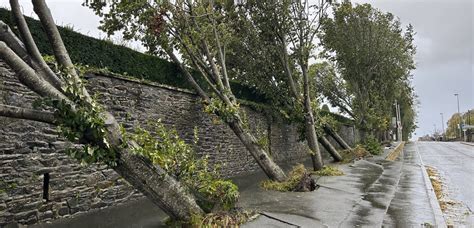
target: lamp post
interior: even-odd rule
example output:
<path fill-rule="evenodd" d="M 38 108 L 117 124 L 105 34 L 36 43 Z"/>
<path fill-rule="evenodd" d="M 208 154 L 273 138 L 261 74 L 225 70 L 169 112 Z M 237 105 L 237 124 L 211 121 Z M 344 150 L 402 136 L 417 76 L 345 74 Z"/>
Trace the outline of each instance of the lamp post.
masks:
<path fill-rule="evenodd" d="M 459 98 L 459 94 L 457 93 L 455 93 L 454 96 L 456 96 L 457 100 L 457 110 L 460 117 L 459 125 L 460 139 L 462 141 L 464 137 L 463 138 L 462 120 L 462 116 L 460 112 Z"/>
<path fill-rule="evenodd" d="M 444 125 L 444 120 L 443 113 L 440 113 L 441 117 L 441 122 L 442 120 L 441 124 L 442 128 L 442 138 L 444 142 L 446 139 L 446 135 Z"/>
<path fill-rule="evenodd" d="M 394 107 L 395 105 L 396 122 L 396 140 L 398 141 L 402 141 L 402 131 L 401 118 L 400 109 L 400 105 L 399 105 L 397 100 L 395 100 Z"/>

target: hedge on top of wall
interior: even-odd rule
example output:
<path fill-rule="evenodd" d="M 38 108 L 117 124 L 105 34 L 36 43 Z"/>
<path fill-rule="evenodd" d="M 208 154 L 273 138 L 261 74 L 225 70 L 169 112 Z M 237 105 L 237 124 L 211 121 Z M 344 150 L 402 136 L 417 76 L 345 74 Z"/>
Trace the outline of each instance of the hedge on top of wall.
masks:
<path fill-rule="evenodd" d="M 119 74 L 123 74 L 140 79 L 143 79 L 179 88 L 192 89 L 185 77 L 180 71 L 177 65 L 173 63 L 158 57 L 138 52 L 126 47 L 114 44 L 110 41 L 98 39 L 84 35 L 74 31 L 73 28 L 58 26 L 59 31 L 73 62 L 79 64 L 99 68 L 106 68 L 110 71 Z M 25 17 L 34 38 L 40 51 L 44 55 L 53 55 L 50 45 L 39 21 L 29 17 Z M 262 102 L 266 101 L 265 96 L 254 89 L 232 81 L 231 86 L 237 98 L 258 102 Z M 0 8 L 0 19 L 11 27 L 15 32 L 15 24 L 10 11 L 6 9 Z"/>
<path fill-rule="evenodd" d="M 193 90 L 184 75 L 180 71 L 177 65 L 173 63 L 158 57 L 138 52 L 126 47 L 114 44 L 110 41 L 98 39 L 84 35 L 74 31 L 73 28 L 58 26 L 59 31 L 72 60 L 75 63 L 86 65 L 97 68 L 106 68 L 113 73 L 122 74 L 139 79 L 143 79 L 175 87 Z M 27 23 L 39 49 L 43 55 L 54 55 L 42 27 L 39 21 L 25 16 Z M 232 90 L 237 98 L 264 104 L 268 101 L 262 93 L 260 93 L 255 89 L 236 82 L 231 82 Z M 6 9 L 0 8 L 0 19 L 11 27 L 15 31 L 15 24 L 10 11 Z M 334 113 L 328 113 L 342 123 L 352 123 L 350 119 Z M 196 71 L 192 73 L 198 77 L 198 82 L 202 81 Z"/>

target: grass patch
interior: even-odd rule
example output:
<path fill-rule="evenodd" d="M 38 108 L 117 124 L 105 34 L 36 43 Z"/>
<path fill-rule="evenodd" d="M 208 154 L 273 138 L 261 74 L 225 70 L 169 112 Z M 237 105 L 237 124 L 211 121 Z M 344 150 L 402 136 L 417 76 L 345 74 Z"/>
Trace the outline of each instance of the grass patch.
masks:
<path fill-rule="evenodd" d="M 351 149 L 339 151 L 343 159 L 341 162 L 342 163 L 349 163 L 355 160 L 359 160 L 371 154 L 361 145 L 357 145 L 357 146 Z"/>
<path fill-rule="evenodd" d="M 324 166 L 323 169 L 316 171 L 311 172 L 312 174 L 320 176 L 340 176 L 344 175 L 344 172 L 340 170 L 340 169 L 334 166 Z"/>
<path fill-rule="evenodd" d="M 310 174 L 302 164 L 297 164 L 288 175 L 288 177 L 285 181 L 281 182 L 274 181 L 270 180 L 266 180 L 261 183 L 261 187 L 266 190 L 274 190 L 283 192 L 294 191 L 311 191 L 315 189 L 315 185 L 314 180 L 311 179 Z M 306 180 L 310 186 L 300 186 L 305 185 Z M 309 187 L 306 190 L 305 187 Z"/>
<path fill-rule="evenodd" d="M 168 227 L 182 227 L 203 228 L 232 227 L 236 228 L 245 223 L 249 221 L 253 220 L 258 217 L 259 214 L 255 211 L 246 211 L 239 209 L 235 209 L 230 211 L 222 211 L 213 213 L 209 213 L 203 216 L 192 216 L 190 223 L 183 223 L 178 221 L 174 221 L 169 219 L 165 222 Z"/>
<path fill-rule="evenodd" d="M 253 212 L 241 211 L 235 211 L 233 212 L 226 212 L 210 213 L 199 219 L 197 221 L 193 221 L 193 227 L 207 227 L 211 228 L 216 227 L 238 227 L 242 224 L 251 220 L 255 219 L 258 215 L 256 212 L 252 211 Z"/>
<path fill-rule="evenodd" d="M 443 195 L 442 182 L 440 181 L 439 174 L 435 168 L 429 166 L 425 166 L 434 191 L 439 203 L 440 207 L 444 213 L 447 208 L 448 204 L 447 202 L 443 200 Z"/>

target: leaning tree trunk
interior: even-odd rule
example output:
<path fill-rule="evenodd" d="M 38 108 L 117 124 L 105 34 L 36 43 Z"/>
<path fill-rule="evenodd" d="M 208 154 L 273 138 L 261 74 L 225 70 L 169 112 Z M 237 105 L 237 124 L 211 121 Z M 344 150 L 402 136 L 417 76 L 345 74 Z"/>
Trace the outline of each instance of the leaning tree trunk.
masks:
<path fill-rule="evenodd" d="M 271 180 L 279 181 L 280 182 L 286 180 L 286 176 L 282 169 L 269 157 L 267 153 L 257 142 L 256 138 L 245 130 L 239 116 L 238 116 L 232 121 L 228 121 L 227 124 L 231 128 L 253 157 L 260 167 Z"/>
<path fill-rule="evenodd" d="M 104 139 L 94 138 L 86 138 L 86 142 L 101 146 L 105 149 L 113 149 L 118 158 L 117 165 L 112 168 L 134 187 L 146 196 L 172 218 L 177 220 L 190 221 L 194 214 L 199 215 L 204 214 L 203 210 L 198 206 L 193 196 L 177 181 L 158 166 L 154 166 L 148 159 L 131 151 L 137 144 L 131 141 L 125 143 L 129 146 L 124 147 L 118 123 L 112 115 L 106 112 L 102 117 L 105 121 L 106 136 L 110 146 L 101 145 Z M 36 45 L 29 35 L 29 30 L 20 11 L 20 7 L 17 0 L 10 0 L 11 5 L 24 37 L 28 50 L 25 50 L 23 45 L 8 28 L 0 28 L 0 59 L 4 60 L 15 73 L 17 77 L 22 84 L 42 97 L 52 99 L 59 100 L 71 105 L 73 111 L 77 110 L 76 104 L 59 88 L 55 88 L 61 83 L 53 83 L 61 80 L 59 76 L 51 73 L 51 69 L 47 70 L 42 69 L 48 65 L 38 63 L 40 60 L 38 55 Z M 35 11 L 38 15 L 54 51 L 57 62 L 62 67 L 72 76 L 70 83 L 78 83 L 82 91 L 84 102 L 92 102 L 86 88 L 82 85 L 66 50 L 50 12 L 43 0 L 34 0 L 33 3 Z M 43 111 L 0 105 L 0 116 L 45 122 L 55 125 L 60 122 L 54 114 Z"/>
<path fill-rule="evenodd" d="M 342 157 L 341 156 L 330 142 L 325 136 L 320 136 L 318 139 L 318 141 L 322 144 L 324 148 L 328 151 L 335 161 L 342 161 Z"/>
<path fill-rule="evenodd" d="M 309 91 L 309 81 L 307 73 L 307 69 L 303 67 L 302 72 L 303 72 L 304 90 L 304 101 L 305 123 L 306 137 L 308 145 L 311 151 L 311 157 L 313 165 L 313 170 L 317 171 L 323 168 L 323 163 L 318 143 L 318 139 L 316 131 L 315 124 Z"/>
<path fill-rule="evenodd" d="M 323 128 L 325 132 L 335 139 L 336 142 L 344 149 L 351 149 L 351 148 L 340 135 L 336 132 L 330 127 L 328 126 L 324 126 L 324 128 Z"/>
<path fill-rule="evenodd" d="M 258 144 L 256 138 L 251 134 L 243 127 L 243 123 L 240 116 L 237 114 L 233 120 L 225 121 L 244 145 L 267 176 L 272 180 L 278 181 L 280 182 L 286 180 L 286 176 L 282 169 L 274 162 L 272 158 L 268 156 L 267 152 Z M 193 77 L 189 72 L 181 61 L 175 56 L 173 52 L 167 49 L 167 53 L 171 59 L 175 62 L 191 84 L 203 101 L 208 104 L 210 103 L 210 99 L 201 87 L 195 81 Z M 225 103 L 230 106 L 234 105 L 228 97 L 223 93 L 221 100 Z M 221 117 L 227 114 L 216 112 L 215 114 L 220 117 Z M 216 91 L 217 94 L 220 91 Z"/>
<path fill-rule="evenodd" d="M 106 125 L 108 140 L 118 154 L 118 158 L 117 165 L 112 168 L 133 186 L 148 198 L 152 202 L 161 208 L 164 212 L 175 220 L 186 221 L 190 221 L 192 216 L 204 214 L 203 210 L 198 206 L 194 197 L 190 192 L 171 176 L 167 174 L 165 170 L 158 166 L 153 164 L 150 160 L 138 154 L 134 153 L 131 149 L 137 147 L 136 143 L 132 141 L 128 142 L 128 148 L 123 148 L 122 143 L 122 139 L 118 124 L 114 117 L 110 114 L 106 112 Z"/>

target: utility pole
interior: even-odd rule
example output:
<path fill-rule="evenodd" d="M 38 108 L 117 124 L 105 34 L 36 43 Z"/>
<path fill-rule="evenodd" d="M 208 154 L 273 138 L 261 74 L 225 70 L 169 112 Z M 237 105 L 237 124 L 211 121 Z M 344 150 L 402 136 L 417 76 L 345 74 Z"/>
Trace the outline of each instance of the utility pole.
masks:
<path fill-rule="evenodd" d="M 460 111 L 459 99 L 459 95 L 460 94 L 456 93 L 453 95 L 456 96 L 457 100 L 457 111 L 458 111 L 457 113 L 459 114 L 460 118 L 459 124 L 460 140 L 463 141 L 463 131 L 462 127 L 463 123 L 462 119 L 463 119 L 461 114 Z"/>
<path fill-rule="evenodd" d="M 440 113 L 441 117 L 442 135 L 442 140 L 445 141 L 446 141 L 446 135 L 444 125 L 444 120 L 443 113 Z"/>
<path fill-rule="evenodd" d="M 398 102 L 396 99 L 394 106 L 395 106 L 396 116 L 396 140 L 398 141 L 402 141 L 402 126 L 401 122 L 400 105 L 399 106 Z"/>

